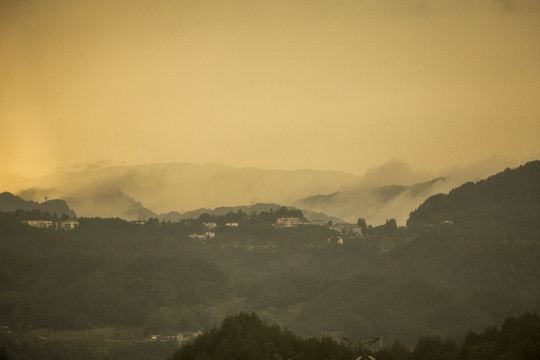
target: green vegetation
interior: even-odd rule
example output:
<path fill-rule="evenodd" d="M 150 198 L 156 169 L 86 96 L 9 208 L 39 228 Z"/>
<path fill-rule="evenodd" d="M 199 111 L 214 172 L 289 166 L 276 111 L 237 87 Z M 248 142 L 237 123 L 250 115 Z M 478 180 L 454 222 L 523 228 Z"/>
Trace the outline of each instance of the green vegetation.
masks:
<path fill-rule="evenodd" d="M 172 356 L 171 360 L 219 359 L 258 360 L 269 359 L 326 360 L 353 359 L 355 354 L 350 348 L 339 344 L 327 337 L 320 339 L 313 338 L 303 339 L 289 331 L 281 329 L 278 325 L 267 326 L 256 314 L 241 313 L 235 316 L 226 317 L 219 327 L 214 327 L 191 343 L 185 345 Z"/>
<path fill-rule="evenodd" d="M 48 353 L 45 348 L 52 346 L 74 358 L 114 358 L 153 359 L 145 352 L 157 344 L 142 342 L 152 334 L 173 335 L 177 333 L 210 329 L 229 314 L 255 311 L 264 321 L 281 324 L 300 336 L 320 337 L 326 334 L 342 336 L 383 337 L 388 345 L 401 340 L 391 351 L 397 354 L 417 343 L 420 336 L 438 334 L 439 339 L 425 338 L 425 346 L 439 347 L 454 357 L 461 353 L 458 345 L 444 338 L 461 340 L 468 331 L 477 331 L 510 317 L 537 310 L 540 303 L 540 229 L 539 162 L 534 162 L 514 170 L 508 170 L 481 182 L 430 198 L 411 215 L 407 228 L 398 228 L 393 218 L 378 226 L 372 226 L 359 219 L 358 223 L 366 231 L 362 238 L 340 234 L 324 226 L 272 227 L 279 217 L 303 217 L 301 211 L 285 209 L 247 213 L 240 211 L 220 215 L 202 214 L 198 218 L 166 223 L 153 218 L 142 225 L 118 219 L 80 218 L 78 228 L 67 231 L 33 228 L 21 222 L 28 219 L 44 219 L 49 215 L 34 211 L 0 212 L 0 325 L 8 325 L 12 334 L 3 334 L 0 347 L 15 343 L 11 348 Z M 211 231 L 214 237 L 190 238 L 191 234 L 204 234 Z M 218 225 L 209 230 L 209 222 Z M 137 348 L 137 357 L 129 352 Z"/>
<path fill-rule="evenodd" d="M 376 351 L 373 355 L 378 360 L 427 360 L 431 359 L 452 360 L 504 360 L 508 359 L 521 360 L 540 359 L 540 317 L 535 313 L 526 313 L 518 317 L 510 317 L 506 318 L 501 328 L 490 327 L 479 333 L 472 331 L 466 335 L 461 345 L 452 339 L 443 340 L 439 335 L 421 336 L 412 352 L 408 350 L 404 345 L 397 341 L 389 347 Z"/>
<path fill-rule="evenodd" d="M 170 360 L 206 359 L 210 360 L 227 359 L 353 359 L 360 355 L 371 355 L 378 360 L 483 360 L 487 359 L 498 360 L 508 359 L 521 360 L 539 359 L 540 355 L 540 318 L 534 313 L 527 313 L 517 318 L 513 317 L 506 318 L 500 330 L 492 327 L 479 333 L 469 332 L 460 346 L 454 339 L 444 339 L 436 335 L 422 336 L 411 351 L 397 340 L 390 346 L 375 351 L 367 347 L 354 348 L 345 346 L 339 339 L 334 340 L 327 337 L 320 339 L 311 338 L 303 339 L 286 330 L 282 330 L 279 326 L 264 324 L 256 314 L 240 314 L 225 318 L 219 327 L 214 327 L 191 343 L 184 346 L 173 355 Z"/>
<path fill-rule="evenodd" d="M 453 190 L 448 194 L 441 194 L 430 197 L 414 211 L 410 215 L 406 226 L 413 231 L 420 231 L 430 226 L 444 226 L 451 223 L 455 230 L 459 230 L 472 237 L 480 237 L 494 241 L 514 241 L 519 240 L 536 241 L 540 240 L 540 186 L 540 161 L 534 161 L 513 169 L 507 169 L 503 172 L 476 183 L 469 182 Z"/>
<path fill-rule="evenodd" d="M 5 358 L 0 357 L 3 360 L 49 359 L 54 360 L 71 360 L 75 359 L 88 360 L 126 360 L 130 359 L 149 360 L 164 360 L 180 346 L 175 342 L 150 342 L 132 338 L 131 330 L 120 330 L 109 328 L 101 329 L 97 328 L 86 331 L 51 331 L 47 329 L 39 329 L 26 334 L 0 334 L 0 344 L 5 352 Z"/>
<path fill-rule="evenodd" d="M 375 351 L 367 346 L 351 347 L 345 346 L 341 339 L 332 339 L 328 337 L 302 339 L 289 331 L 283 330 L 278 326 L 264 324 L 256 314 L 241 313 L 235 316 L 230 316 L 224 319 L 219 327 L 214 327 L 191 343 L 184 346 L 173 354 L 170 360 L 206 359 L 210 360 L 225 359 L 342 359 L 353 359 L 361 355 L 366 356 L 370 355 L 379 360 L 483 360 L 487 359 L 498 360 L 508 359 L 521 360 L 539 359 L 540 355 L 540 318 L 534 313 L 527 313 L 517 318 L 513 317 L 506 318 L 500 330 L 492 327 L 480 333 L 469 332 L 460 346 L 455 339 L 444 339 L 436 335 L 422 336 L 411 351 L 398 341 L 387 347 Z"/>

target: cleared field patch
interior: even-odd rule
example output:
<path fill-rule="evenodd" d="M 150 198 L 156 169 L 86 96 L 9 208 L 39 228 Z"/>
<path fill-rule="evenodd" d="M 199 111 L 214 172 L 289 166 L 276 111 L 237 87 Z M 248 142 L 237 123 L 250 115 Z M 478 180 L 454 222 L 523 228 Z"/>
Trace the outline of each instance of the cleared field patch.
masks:
<path fill-rule="evenodd" d="M 113 347 L 120 346 L 127 346 L 139 344 L 144 342 L 139 329 L 129 328 L 122 328 L 104 327 L 102 328 L 91 328 L 83 330 L 57 330 L 44 328 L 34 329 L 24 334 L 24 338 L 45 341 L 56 341 L 62 343 L 82 345 L 94 353 L 105 354 L 109 352 Z"/>

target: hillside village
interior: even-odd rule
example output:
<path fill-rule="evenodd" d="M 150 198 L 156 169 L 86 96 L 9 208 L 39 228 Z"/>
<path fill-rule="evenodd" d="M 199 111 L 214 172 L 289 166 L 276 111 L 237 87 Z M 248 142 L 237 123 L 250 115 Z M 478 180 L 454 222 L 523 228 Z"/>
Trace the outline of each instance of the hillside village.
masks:
<path fill-rule="evenodd" d="M 320 220 L 314 220 L 310 221 L 296 217 L 280 217 L 272 225 L 273 228 L 280 229 L 298 228 L 311 226 L 318 227 L 324 227 L 334 231 L 342 235 L 346 235 L 361 238 L 363 235 L 361 226 L 357 224 L 324 222 Z M 203 233 L 194 233 L 189 235 L 190 238 L 199 241 L 213 238 L 216 236 L 216 232 L 211 230 L 218 229 L 218 225 L 214 222 L 204 222 L 203 225 L 207 231 Z M 234 228 L 239 228 L 239 222 L 230 222 L 223 225 L 221 227 Z M 342 246 L 343 243 L 343 239 L 339 238 L 338 241 Z"/>
<path fill-rule="evenodd" d="M 187 237 L 200 243 L 204 243 L 225 233 L 229 235 L 252 230 L 254 225 L 266 227 L 270 224 L 272 229 L 280 230 L 310 228 L 328 229 L 338 235 L 332 239 L 342 246 L 344 241 L 342 237 L 347 236 L 351 238 L 363 238 L 366 228 L 364 223 L 364 231 L 359 224 L 318 220 L 307 220 L 301 211 L 295 208 L 279 207 L 275 212 L 272 208 L 268 211 L 245 213 L 240 210 L 235 213 L 231 212 L 218 216 L 207 213 L 200 214 L 197 219 L 187 219 L 174 222 L 179 226 L 189 228 L 198 227 L 199 231 L 187 234 Z M 46 218 L 39 218 L 40 210 L 34 210 L 31 220 L 22 220 L 22 223 L 32 227 L 41 229 L 70 230 L 78 228 L 80 224 L 73 213 L 71 220 L 66 213 L 61 214 L 62 220 L 58 220 L 56 213 L 52 216 L 46 213 Z M 170 221 L 160 221 L 154 218 L 146 220 L 142 219 L 125 221 L 130 225 L 145 226 L 151 224 L 160 223 L 165 226 L 169 226 Z M 30 203 L 6 192 L 4 197 L 23 205 Z M 212 218 L 216 221 L 205 220 Z M 66 202 L 65 207 L 69 209 Z"/>

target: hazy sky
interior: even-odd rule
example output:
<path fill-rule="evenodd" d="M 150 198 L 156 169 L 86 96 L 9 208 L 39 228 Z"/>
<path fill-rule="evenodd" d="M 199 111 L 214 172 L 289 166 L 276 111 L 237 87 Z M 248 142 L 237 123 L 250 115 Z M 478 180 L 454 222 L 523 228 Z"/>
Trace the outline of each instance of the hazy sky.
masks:
<path fill-rule="evenodd" d="M 417 167 L 432 169 L 485 158 L 493 154 L 534 157 L 540 155 L 540 2 L 536 0 L 366 0 L 166 1 L 110 1 L 0 0 L 0 169 L 32 176 L 75 163 L 104 161 L 132 164 L 152 162 L 212 162 L 238 166 L 285 169 L 304 168 L 340 170 L 357 173 L 394 158 L 402 159 Z"/>

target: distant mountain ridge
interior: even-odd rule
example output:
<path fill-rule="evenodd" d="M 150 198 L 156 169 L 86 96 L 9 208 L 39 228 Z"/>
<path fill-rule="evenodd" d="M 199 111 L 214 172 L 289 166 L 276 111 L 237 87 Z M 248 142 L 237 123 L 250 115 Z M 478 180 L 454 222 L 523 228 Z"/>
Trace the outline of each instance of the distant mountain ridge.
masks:
<path fill-rule="evenodd" d="M 55 199 L 50 200 L 40 203 L 33 201 L 28 201 L 21 198 L 8 192 L 0 193 L 0 211 L 7 211 L 11 212 L 19 210 L 29 211 L 34 210 L 38 210 L 42 212 L 47 212 L 51 215 L 55 214 L 60 217 L 64 214 L 72 218 L 76 216 L 75 212 L 71 210 L 65 200 Z"/>
<path fill-rule="evenodd" d="M 184 219 L 195 219 L 205 213 L 212 214 L 218 216 L 224 215 L 230 212 L 235 212 L 242 211 L 246 213 L 267 211 L 280 209 L 281 205 L 277 204 L 272 204 L 260 203 L 248 206 L 220 207 L 213 209 L 204 208 L 185 212 L 186 213 L 172 212 L 159 215 L 146 208 L 139 202 L 126 196 L 121 191 L 117 190 L 106 193 L 102 193 L 85 200 L 82 204 L 78 204 L 79 198 L 74 198 L 65 200 L 55 199 L 46 201 L 42 203 L 24 199 L 8 192 L 0 193 L 0 211 L 4 211 L 13 212 L 19 210 L 29 211 L 30 210 L 38 210 L 44 212 L 48 212 L 52 215 L 56 213 L 58 217 L 65 214 L 71 217 L 76 217 L 75 211 L 71 210 L 68 204 L 80 205 L 80 209 L 84 212 L 86 206 L 98 206 L 105 209 L 98 217 L 105 218 L 119 217 L 126 219 L 141 219 L 146 220 L 150 218 L 158 218 L 159 220 L 175 222 Z M 344 220 L 334 217 L 330 217 L 322 213 L 317 213 L 307 210 L 302 210 L 305 217 L 309 220 L 321 220 L 326 222 L 330 221 L 340 223 Z M 110 204 L 116 204 L 114 207 Z M 121 204 L 119 209 L 118 204 Z"/>
<path fill-rule="evenodd" d="M 419 169 L 414 169 L 402 161 L 394 160 L 375 168 L 370 169 L 363 175 L 354 175 L 336 171 L 298 170 L 268 170 L 253 168 L 238 168 L 217 164 L 166 163 L 157 164 L 106 166 L 108 164 L 97 164 L 63 169 L 49 175 L 35 178 L 24 178 L 0 171 L 0 189 L 16 194 L 27 200 L 41 201 L 44 197 L 66 199 L 80 217 L 119 217 L 130 220 L 154 217 L 177 219 L 185 215 L 194 216 L 193 211 L 197 212 L 224 207 L 248 206 L 255 203 L 277 204 L 299 208 L 309 217 L 307 211 L 324 214 L 350 222 L 355 222 L 361 216 L 370 224 L 383 224 L 387 218 L 395 218 L 400 225 L 404 224 L 410 212 L 433 194 L 445 192 L 468 181 L 481 179 L 514 164 L 511 160 L 493 158 L 457 168 L 442 169 L 440 174 L 435 174 Z"/>
<path fill-rule="evenodd" d="M 275 211 L 281 207 L 282 205 L 265 203 L 259 203 L 248 206 L 220 207 L 213 209 L 204 208 L 190 211 L 184 213 L 174 212 L 158 215 L 157 218 L 164 221 L 177 221 L 183 219 L 197 218 L 201 215 L 205 213 L 221 216 L 231 212 L 235 213 L 241 211 L 245 213 L 269 211 L 271 210 Z M 299 209 L 301 210 L 305 218 L 311 221 L 316 220 L 321 220 L 326 222 L 331 221 L 335 223 L 341 223 L 345 221 L 336 217 L 332 217 L 322 213 L 318 213 L 307 210 Z"/>
<path fill-rule="evenodd" d="M 315 193 L 331 192 L 358 180 L 358 176 L 336 171 L 294 170 L 267 170 L 252 168 L 235 168 L 230 166 L 215 164 L 200 165 L 181 163 L 169 163 L 111 167 L 76 171 L 63 171 L 50 175 L 32 179 L 27 187 L 19 191 L 20 195 L 28 199 L 37 199 L 45 196 L 67 199 L 80 216 L 119 216 L 131 219 L 173 211 L 182 212 L 203 208 L 211 209 L 223 206 L 233 206 L 255 202 L 290 204 L 297 199 Z"/>
<path fill-rule="evenodd" d="M 365 218 L 369 224 L 381 224 L 388 218 L 395 218 L 403 223 L 411 211 L 426 198 L 433 194 L 444 190 L 448 186 L 445 178 L 440 177 L 429 181 L 406 186 L 402 185 L 388 185 L 380 187 L 360 188 L 351 188 L 325 195 L 311 196 L 297 201 L 293 204 L 300 208 L 316 211 L 343 218 L 348 221 L 353 222 L 358 218 Z"/>
<path fill-rule="evenodd" d="M 118 217 L 129 220 L 138 219 L 147 219 L 151 217 L 157 217 L 157 214 L 144 206 L 139 201 L 127 196 L 120 189 L 112 189 L 103 191 L 83 197 L 80 197 L 75 194 L 70 197 L 65 198 L 70 205 L 77 209 L 79 213 L 90 217 L 95 216 L 105 218 Z"/>
<path fill-rule="evenodd" d="M 365 218 L 368 224 L 384 224 L 387 219 L 395 218 L 399 225 L 405 225 L 411 211 L 415 209 L 429 196 L 439 193 L 445 193 L 458 186 L 469 181 L 477 181 L 494 174 L 508 167 L 516 167 L 528 160 L 508 159 L 494 156 L 488 159 L 458 166 L 442 169 L 437 173 L 432 173 L 410 167 L 407 163 L 397 160 L 393 160 L 376 168 L 370 169 L 354 183 L 331 192 L 322 192 L 314 193 L 307 197 L 297 199 L 292 205 L 304 209 L 325 213 L 331 216 L 339 217 L 350 222 L 354 222 L 359 218 Z"/>

